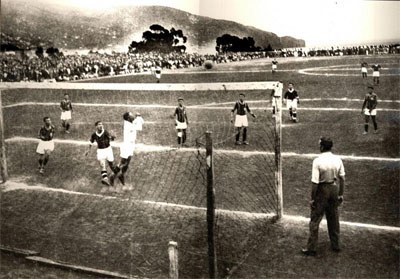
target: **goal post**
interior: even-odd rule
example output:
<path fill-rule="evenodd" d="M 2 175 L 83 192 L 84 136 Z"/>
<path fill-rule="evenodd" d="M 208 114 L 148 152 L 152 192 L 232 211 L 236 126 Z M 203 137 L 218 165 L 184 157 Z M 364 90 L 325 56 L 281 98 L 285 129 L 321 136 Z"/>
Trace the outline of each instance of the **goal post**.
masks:
<path fill-rule="evenodd" d="M 0 142 L 1 146 L 0 163 L 0 167 L 1 183 L 5 183 L 7 181 L 8 177 L 7 161 L 6 154 L 5 138 L 4 133 L 4 124 L 3 115 L 2 96 L 2 90 L 0 90 Z"/>

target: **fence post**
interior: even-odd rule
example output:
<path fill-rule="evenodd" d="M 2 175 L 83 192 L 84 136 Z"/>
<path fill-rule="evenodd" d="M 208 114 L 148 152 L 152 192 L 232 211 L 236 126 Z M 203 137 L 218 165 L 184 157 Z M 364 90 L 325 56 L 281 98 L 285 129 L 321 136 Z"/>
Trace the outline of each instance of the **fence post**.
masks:
<path fill-rule="evenodd" d="M 169 278 L 172 279 L 178 279 L 179 275 L 178 255 L 178 246 L 177 242 L 171 241 L 170 241 L 168 245 L 168 250 L 170 265 L 169 274 Z"/>
<path fill-rule="evenodd" d="M 2 181 L 2 184 L 6 182 L 8 178 L 8 171 L 7 164 L 6 151 L 4 133 L 4 123 L 3 116 L 2 97 L 2 92 L 0 89 L 0 143 L 1 147 L 0 158 L 0 173 Z"/>
<path fill-rule="evenodd" d="M 216 254 L 215 231 L 215 199 L 214 180 L 213 157 L 213 150 L 211 132 L 207 131 L 206 134 L 206 153 L 207 175 L 207 215 L 208 237 L 208 249 L 209 271 L 209 278 L 213 279 L 217 277 L 217 259 Z"/>
<path fill-rule="evenodd" d="M 275 167 L 275 185 L 277 193 L 277 215 L 278 219 L 281 219 L 283 214 L 283 202 L 282 181 L 282 170 L 281 149 L 281 145 L 282 141 L 281 137 L 282 125 L 281 127 L 282 115 L 282 93 L 283 87 L 282 83 L 278 83 L 275 92 L 274 98 L 276 98 L 276 103 L 275 126 Z"/>

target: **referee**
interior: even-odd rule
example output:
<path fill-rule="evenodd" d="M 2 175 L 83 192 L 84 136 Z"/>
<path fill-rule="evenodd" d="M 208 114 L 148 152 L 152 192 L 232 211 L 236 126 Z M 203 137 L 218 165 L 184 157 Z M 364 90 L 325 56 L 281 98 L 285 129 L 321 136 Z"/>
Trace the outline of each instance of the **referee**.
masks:
<path fill-rule="evenodd" d="M 338 207 L 343 201 L 343 196 L 345 180 L 345 172 L 342 160 L 337 155 L 333 155 L 331 151 L 333 144 L 331 138 L 322 137 L 320 140 L 320 147 L 321 155 L 314 159 L 312 166 L 312 189 L 310 205 L 311 207 L 311 216 L 309 226 L 310 231 L 307 248 L 302 249 L 302 253 L 307 256 L 315 256 L 317 246 L 319 225 L 325 213 L 326 216 L 329 236 L 333 252 L 341 252 L 339 240 L 340 228 L 339 222 Z"/>

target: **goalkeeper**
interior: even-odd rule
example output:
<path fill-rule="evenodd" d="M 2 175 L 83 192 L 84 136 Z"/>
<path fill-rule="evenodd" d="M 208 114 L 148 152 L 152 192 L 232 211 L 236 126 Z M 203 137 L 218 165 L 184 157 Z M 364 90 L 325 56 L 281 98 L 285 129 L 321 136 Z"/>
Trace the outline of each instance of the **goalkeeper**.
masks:
<path fill-rule="evenodd" d="M 240 94 L 239 95 L 239 100 L 235 103 L 234 107 L 231 112 L 231 124 L 234 121 L 234 126 L 235 126 L 237 130 L 236 137 L 236 145 L 241 145 L 240 138 L 241 131 L 242 133 L 243 145 L 248 145 L 249 144 L 247 140 L 247 134 L 248 120 L 246 112 L 250 114 L 255 118 L 256 118 L 256 114 L 252 113 L 248 105 L 244 100 L 246 96 L 242 93 Z M 236 111 L 236 113 L 235 122 L 234 117 Z"/>

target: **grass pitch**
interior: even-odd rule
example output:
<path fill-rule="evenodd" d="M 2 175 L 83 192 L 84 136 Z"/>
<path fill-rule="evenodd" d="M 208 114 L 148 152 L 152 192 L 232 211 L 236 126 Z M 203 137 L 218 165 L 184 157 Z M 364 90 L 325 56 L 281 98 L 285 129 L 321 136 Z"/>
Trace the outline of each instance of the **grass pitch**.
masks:
<path fill-rule="evenodd" d="M 166 247 L 169 240 L 176 240 L 181 248 L 180 276 L 190 278 L 207 277 L 205 216 L 202 210 L 186 210 L 156 205 L 138 205 L 135 201 L 163 197 L 159 201 L 202 207 L 204 203 L 197 160 L 187 160 L 189 154 L 194 156 L 195 152 L 177 152 L 173 158 L 154 153 L 138 153 L 128 175 L 128 183 L 133 189 L 123 192 L 104 192 L 98 182 L 98 168 L 94 158 L 87 160 L 81 156 L 86 146 L 73 144 L 56 145 L 46 176 L 42 177 L 36 173 L 35 143 L 30 140 L 20 142 L 12 139 L 16 137 L 35 137 L 45 112 L 55 120 L 59 117 L 58 103 L 67 91 L 74 102 L 123 105 L 154 104 L 171 106 L 163 108 L 139 108 L 147 123 L 139 139 L 141 143 L 174 146 L 175 132 L 170 116 L 181 92 L 129 92 L 66 90 L 16 89 L 3 92 L 3 107 L 23 102 L 44 102 L 44 105 L 9 107 L 4 108 L 8 156 L 11 178 L 27 184 L 70 190 L 88 195 L 21 189 L 2 193 L 1 216 L 1 242 L 21 248 L 37 249 L 50 258 L 146 277 L 166 277 L 168 265 Z M 279 64 L 278 72 L 273 75 L 269 72 L 269 60 L 263 60 L 219 65 L 206 73 L 185 72 L 164 74 L 160 82 L 215 82 L 277 80 L 294 83 L 300 95 L 299 123 L 290 123 L 287 119 L 287 111 L 283 111 L 283 188 L 285 214 L 308 217 L 309 211 L 308 205 L 312 157 L 318 153 L 318 138 L 322 135 L 332 136 L 334 143 L 334 152 L 346 156 L 344 160 L 347 176 L 344 204 L 341 209 L 341 220 L 380 225 L 399 226 L 399 129 L 400 117 L 399 76 L 384 75 L 398 66 L 398 57 L 375 56 L 316 59 L 288 59 Z M 298 253 L 307 240 L 307 224 L 284 219 L 275 225 L 266 220 L 257 222 L 241 218 L 230 219 L 219 216 L 219 275 L 240 278 L 281 277 L 350 277 L 395 278 L 399 277 L 399 232 L 342 226 L 343 252 L 337 255 L 330 252 L 325 226 L 321 226 L 319 257 L 309 260 Z M 239 92 L 231 90 L 224 92 L 198 92 L 184 96 L 192 122 L 191 139 L 201 135 L 204 128 L 215 128 L 217 141 L 232 137 L 233 131 L 229 121 L 229 112 Z M 360 112 L 367 85 L 373 79 L 363 80 L 358 70 L 361 59 L 369 63 L 378 62 L 387 68 L 376 91 L 380 99 L 378 115 L 379 134 L 362 135 L 363 119 Z M 119 134 L 121 129 L 121 115 L 128 107 L 98 108 L 75 106 L 73 129 L 70 135 L 58 134 L 59 139 L 85 142 L 93 129 L 92 123 L 99 118 Z M 256 122 L 251 122 L 249 133 L 251 145 L 239 151 L 268 151 L 267 139 L 258 127 L 270 120 L 270 105 L 268 100 L 264 103 L 250 103 L 258 117 Z M 260 194 L 245 187 L 236 186 L 229 189 L 221 188 L 230 197 L 224 206 L 248 211 L 257 210 L 263 202 L 258 196 L 274 196 L 265 192 Z M 192 179 L 191 188 L 184 187 L 175 181 L 186 181 L 177 177 L 172 179 L 171 174 L 176 172 L 165 167 L 170 165 L 193 170 L 183 175 Z M 335 66 L 335 76 L 326 75 L 329 71 L 323 70 L 320 76 L 300 74 L 297 70 Z M 233 177 L 240 168 L 229 163 L 225 167 L 220 185 L 229 185 L 228 177 Z M 116 77 L 119 82 L 155 82 L 147 75 Z M 265 91 L 246 91 L 249 100 L 260 100 Z M 233 151 L 237 149 L 232 139 L 221 144 L 220 149 Z M 193 106 L 213 103 L 216 98 L 219 109 L 198 109 Z M 242 155 L 220 155 L 221 162 L 226 162 L 227 156 L 239 161 Z M 250 175 L 241 179 L 254 182 L 259 180 Z M 256 156 L 244 157 L 250 162 L 257 163 Z M 20 275 L 10 264 L 6 271 Z M 145 244 L 144 238 L 152 240 Z"/>

